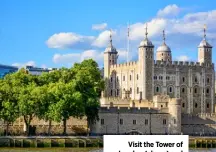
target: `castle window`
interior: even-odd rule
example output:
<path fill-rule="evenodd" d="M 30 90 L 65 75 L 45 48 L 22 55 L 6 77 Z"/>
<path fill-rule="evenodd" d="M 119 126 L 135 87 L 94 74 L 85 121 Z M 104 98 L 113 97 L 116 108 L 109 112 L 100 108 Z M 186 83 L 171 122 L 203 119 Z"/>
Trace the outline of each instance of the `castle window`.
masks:
<path fill-rule="evenodd" d="M 110 80 L 112 83 L 112 76 Z"/>
<path fill-rule="evenodd" d="M 163 119 L 163 125 L 167 124 L 166 123 L 166 119 Z"/>
<path fill-rule="evenodd" d="M 194 93 L 197 93 L 197 88 L 194 88 Z"/>
<path fill-rule="evenodd" d="M 185 103 L 182 103 L 182 107 L 184 108 L 185 107 Z"/>
<path fill-rule="evenodd" d="M 133 120 L 133 124 L 135 125 L 136 124 L 136 120 Z"/>
<path fill-rule="evenodd" d="M 182 93 L 186 92 L 185 91 L 185 88 L 182 88 Z"/>
<path fill-rule="evenodd" d="M 120 123 L 122 126 L 123 123 L 123 119 L 120 119 Z"/>
<path fill-rule="evenodd" d="M 206 91 L 207 94 L 209 94 L 209 88 L 207 88 Z"/>
<path fill-rule="evenodd" d="M 199 107 L 198 106 L 197 102 L 196 104 L 195 102 L 195 108 Z"/>
<path fill-rule="evenodd" d="M 112 93 L 113 93 L 111 89 L 111 95 L 112 97 Z"/>
<path fill-rule="evenodd" d="M 137 73 L 137 81 L 139 79 L 139 75 Z"/>
<path fill-rule="evenodd" d="M 207 108 L 209 108 L 209 103 L 207 103 Z"/>
<path fill-rule="evenodd" d="M 163 56 L 163 52 L 161 55 Z"/>
<path fill-rule="evenodd" d="M 148 125 L 148 119 L 145 119 L 145 125 Z"/>
<path fill-rule="evenodd" d="M 185 78 L 183 76 L 182 81 L 185 82 Z"/>
<path fill-rule="evenodd" d="M 139 94 L 139 87 L 137 87 L 137 94 Z"/>
<path fill-rule="evenodd" d="M 101 125 L 104 125 L 104 119 L 101 119 Z"/>
<path fill-rule="evenodd" d="M 161 105 L 161 108 L 163 108 L 163 105 Z"/>
<path fill-rule="evenodd" d="M 172 93 L 172 87 L 169 87 L 169 92 Z"/>
<path fill-rule="evenodd" d="M 130 94 L 132 94 L 132 88 L 130 88 Z"/>
<path fill-rule="evenodd" d="M 157 85 L 156 89 L 156 92 L 159 92 L 159 87 Z"/>
<path fill-rule="evenodd" d="M 210 81 L 208 77 L 207 79 L 207 83 L 211 82 Z"/>
<path fill-rule="evenodd" d="M 132 78 L 130 74 L 130 82 Z"/>
<path fill-rule="evenodd" d="M 195 82 L 197 82 L 197 77 L 195 77 Z"/>
<path fill-rule="evenodd" d="M 119 89 L 117 89 L 117 96 L 119 96 Z"/>
<path fill-rule="evenodd" d="M 125 81 L 125 76 L 123 76 L 123 81 Z"/>
<path fill-rule="evenodd" d="M 176 119 L 175 120 L 174 118 L 173 123 L 176 124 Z"/>

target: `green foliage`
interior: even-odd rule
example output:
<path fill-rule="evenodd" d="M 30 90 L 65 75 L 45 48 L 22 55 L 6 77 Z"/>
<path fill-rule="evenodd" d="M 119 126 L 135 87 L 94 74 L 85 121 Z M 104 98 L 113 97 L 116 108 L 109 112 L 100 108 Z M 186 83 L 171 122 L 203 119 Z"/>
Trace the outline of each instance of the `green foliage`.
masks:
<path fill-rule="evenodd" d="M 28 130 L 29 126 L 33 117 L 37 117 L 40 119 L 59 122 L 67 120 L 71 116 L 79 118 L 86 116 L 89 122 L 95 122 L 98 118 L 99 99 L 101 91 L 104 89 L 104 82 L 101 76 L 100 71 L 96 62 L 91 59 L 82 61 L 81 63 L 75 63 L 73 67 L 69 69 L 63 68 L 48 73 L 44 73 L 39 76 L 35 76 L 28 73 L 25 69 L 21 69 L 15 73 L 6 75 L 0 82 L 0 117 L 8 122 L 14 122 L 18 116 L 23 116 Z"/>

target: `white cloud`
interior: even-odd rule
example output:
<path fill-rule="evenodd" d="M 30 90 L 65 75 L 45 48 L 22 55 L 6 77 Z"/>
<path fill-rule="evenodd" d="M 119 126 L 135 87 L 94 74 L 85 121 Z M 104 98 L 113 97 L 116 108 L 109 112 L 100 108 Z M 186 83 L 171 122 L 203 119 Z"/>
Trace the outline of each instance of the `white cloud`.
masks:
<path fill-rule="evenodd" d="M 103 30 L 107 28 L 107 23 L 104 23 L 100 24 L 96 24 L 92 25 L 92 29 L 95 30 Z"/>
<path fill-rule="evenodd" d="M 55 63 L 66 64 L 70 64 L 68 63 L 72 64 L 76 62 L 80 62 L 84 60 L 85 59 L 89 59 L 91 58 L 97 61 L 98 62 L 104 61 L 103 60 L 103 52 L 101 52 L 94 50 L 87 50 L 81 53 L 77 53 L 63 54 L 55 54 L 53 58 L 53 62 Z"/>
<path fill-rule="evenodd" d="M 16 63 L 12 64 L 12 66 L 16 66 L 20 68 L 27 66 L 36 66 L 36 63 L 33 61 L 29 61 L 25 63 Z"/>
<path fill-rule="evenodd" d="M 177 57 L 177 60 L 180 61 L 189 61 L 190 59 L 188 56 L 184 55 Z"/>
<path fill-rule="evenodd" d="M 80 47 L 85 48 L 83 47 L 88 47 L 94 39 L 94 36 L 84 36 L 74 33 L 59 33 L 51 36 L 46 42 L 46 43 L 49 48 L 64 49 L 69 49 L 71 48 L 80 49 Z"/>
<path fill-rule="evenodd" d="M 95 46 L 101 48 L 102 47 L 106 47 L 107 46 L 110 39 L 110 31 L 106 30 L 106 31 L 101 32 L 99 35 L 92 44 L 92 46 Z M 112 37 L 116 35 L 116 32 L 114 31 L 112 31 Z"/>
<path fill-rule="evenodd" d="M 81 62 L 86 59 L 93 59 L 99 63 L 99 64 L 103 64 L 103 59 L 104 53 L 103 51 L 95 50 L 86 50 L 86 51 L 79 53 L 62 54 L 55 54 L 53 57 L 53 62 L 57 64 L 69 64 L 71 65 L 75 63 L 76 62 Z M 126 61 L 127 53 L 127 51 L 122 49 L 118 50 L 118 56 L 119 54 L 118 60 L 119 62 Z M 133 56 L 131 53 L 129 57 L 130 61 L 131 60 Z"/>
<path fill-rule="evenodd" d="M 157 16 L 162 17 L 173 17 L 174 15 L 174 17 L 178 15 L 180 12 L 180 8 L 175 4 L 171 4 L 173 5 L 169 5 L 164 8 L 159 10 L 157 14 Z"/>
<path fill-rule="evenodd" d="M 162 33 L 162 31 L 166 26 L 167 25 L 167 21 L 164 19 L 153 19 L 149 22 L 147 22 L 148 31 L 146 32 L 148 32 L 148 36 L 151 37 Z M 146 23 L 136 23 L 132 25 L 131 24 L 130 32 L 130 36 L 131 34 L 130 39 L 133 40 L 139 40 L 144 38 L 145 37 L 146 29 L 145 31 L 146 25 Z"/>

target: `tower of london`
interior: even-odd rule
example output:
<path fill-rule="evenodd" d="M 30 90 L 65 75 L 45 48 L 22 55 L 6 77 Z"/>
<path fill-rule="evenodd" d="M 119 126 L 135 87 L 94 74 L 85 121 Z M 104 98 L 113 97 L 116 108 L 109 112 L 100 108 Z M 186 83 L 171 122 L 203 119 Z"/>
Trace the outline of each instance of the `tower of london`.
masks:
<path fill-rule="evenodd" d="M 215 75 L 214 64 L 212 61 L 212 47 L 208 42 L 206 38 L 206 31 L 204 27 L 204 36 L 197 48 L 198 54 L 197 62 L 178 61 L 174 61 L 172 57 L 172 51 L 165 39 L 165 33 L 163 30 L 163 41 L 159 47 L 155 49 L 154 44 L 148 37 L 148 32 L 146 27 L 144 39 L 140 43 L 138 49 L 138 60 L 121 64 L 118 64 L 118 53 L 112 41 L 112 37 L 110 37 L 110 41 L 104 52 L 104 70 L 103 75 L 105 82 L 105 89 L 102 93 L 100 101 L 101 106 L 99 114 L 100 120 L 96 124 L 92 125 L 92 133 L 102 133 L 121 134 L 135 131 L 140 134 L 159 133 L 163 134 L 168 133 L 178 134 L 183 133 L 187 134 L 203 132 L 203 129 L 209 132 L 213 132 L 216 119 L 214 115 L 215 111 L 215 102 L 214 98 L 215 88 Z M 156 49 L 156 60 L 154 57 L 155 51 Z M 193 130 L 190 130 L 190 126 L 193 126 Z"/>

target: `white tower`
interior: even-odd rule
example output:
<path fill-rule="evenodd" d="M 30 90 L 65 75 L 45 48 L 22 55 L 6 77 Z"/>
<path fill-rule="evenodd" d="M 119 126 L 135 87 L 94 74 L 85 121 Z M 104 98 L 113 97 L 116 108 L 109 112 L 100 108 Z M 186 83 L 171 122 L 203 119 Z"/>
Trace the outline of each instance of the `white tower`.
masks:
<path fill-rule="evenodd" d="M 140 85 L 141 90 L 140 95 L 140 99 L 143 99 L 152 100 L 153 96 L 153 88 L 154 84 L 153 84 L 154 66 L 154 46 L 150 40 L 148 39 L 147 34 L 148 36 L 147 29 L 147 24 L 146 26 L 146 31 L 145 35 L 146 35 L 144 40 L 142 41 L 141 42 L 138 51 L 139 49 L 139 58 L 138 62 L 139 62 L 140 83 L 141 87 Z"/>

